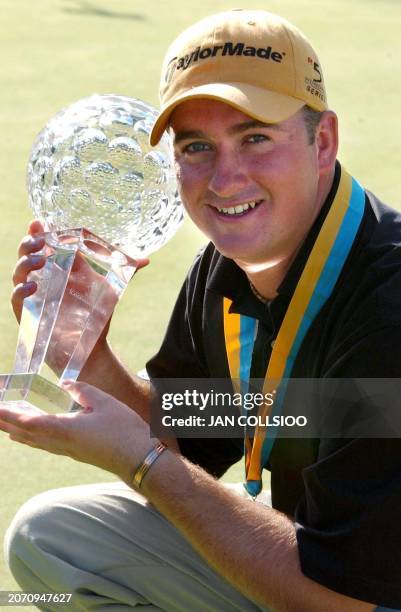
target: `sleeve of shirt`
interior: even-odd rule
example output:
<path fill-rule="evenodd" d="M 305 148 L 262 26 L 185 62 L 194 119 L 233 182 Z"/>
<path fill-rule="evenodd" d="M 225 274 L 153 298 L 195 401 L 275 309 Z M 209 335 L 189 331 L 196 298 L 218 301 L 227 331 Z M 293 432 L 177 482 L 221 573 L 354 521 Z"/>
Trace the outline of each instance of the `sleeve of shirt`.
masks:
<path fill-rule="evenodd" d="M 201 322 L 203 297 L 202 292 L 205 283 L 199 283 L 201 255 L 195 261 L 178 296 L 160 351 L 147 363 L 146 368 L 156 392 L 163 386 L 158 383 L 158 379 L 174 378 L 189 379 L 206 378 L 210 376 L 203 354 L 203 349 Z M 177 438 L 181 453 L 192 462 L 200 466 L 215 477 L 219 478 L 226 472 L 228 468 L 239 460 L 243 454 L 243 440 L 224 438 Z"/>
<path fill-rule="evenodd" d="M 301 567 L 305 575 L 326 587 L 354 598 L 391 608 L 401 609 L 401 438 L 378 438 L 340 439 L 325 437 L 323 430 L 318 460 L 303 471 L 305 494 L 297 508 L 295 520 Z M 357 341 L 333 363 L 328 376 L 342 378 L 399 378 L 401 371 L 401 325 L 388 325 Z M 330 411 L 336 409 L 334 400 L 329 407 Z"/>

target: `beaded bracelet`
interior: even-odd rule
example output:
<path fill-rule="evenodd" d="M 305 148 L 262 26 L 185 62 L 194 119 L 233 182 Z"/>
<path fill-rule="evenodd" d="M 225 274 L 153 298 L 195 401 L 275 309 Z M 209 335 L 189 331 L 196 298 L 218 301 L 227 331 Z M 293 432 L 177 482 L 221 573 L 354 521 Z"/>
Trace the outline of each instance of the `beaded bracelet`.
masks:
<path fill-rule="evenodd" d="M 142 463 L 138 467 L 135 472 L 133 478 L 133 482 L 139 490 L 145 476 L 153 464 L 157 459 L 167 448 L 166 444 L 159 442 L 146 456 Z"/>

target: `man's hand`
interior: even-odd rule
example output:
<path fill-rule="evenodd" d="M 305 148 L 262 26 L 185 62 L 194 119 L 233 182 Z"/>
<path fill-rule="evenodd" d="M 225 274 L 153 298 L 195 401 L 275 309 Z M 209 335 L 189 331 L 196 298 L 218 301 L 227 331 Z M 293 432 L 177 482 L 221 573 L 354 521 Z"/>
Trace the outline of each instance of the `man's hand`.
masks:
<path fill-rule="evenodd" d="M 149 427 L 137 413 L 111 396 L 85 383 L 72 383 L 63 386 L 85 410 L 79 412 L 51 415 L 38 409 L 29 410 L 0 406 L 0 429 L 9 434 L 12 440 L 56 454 L 68 456 L 78 461 L 91 464 L 115 474 L 129 485 L 132 480 L 133 472 L 156 443 L 151 439 Z"/>
<path fill-rule="evenodd" d="M 13 276 L 13 282 L 14 288 L 11 298 L 11 302 L 14 313 L 18 321 L 20 321 L 23 303 L 24 299 L 35 292 L 37 288 L 36 282 L 29 282 L 29 274 L 35 270 L 39 270 L 44 267 L 46 260 L 41 252 L 45 244 L 42 234 L 46 231 L 41 222 L 37 220 L 32 220 L 28 227 L 28 233 L 21 241 L 18 248 L 18 260 L 14 269 Z M 136 259 L 137 271 L 149 264 L 148 258 Z"/>
<path fill-rule="evenodd" d="M 13 310 L 18 322 L 20 321 L 22 311 L 23 301 L 25 298 L 35 293 L 37 286 L 35 282 L 29 282 L 28 277 L 31 271 L 41 269 L 45 264 L 45 257 L 39 252 L 43 249 L 45 242 L 43 238 L 39 235 L 45 231 L 40 221 L 35 220 L 30 223 L 28 230 L 28 235 L 23 238 L 19 245 L 18 252 L 18 260 L 15 266 L 12 279 L 14 287 L 11 298 L 11 302 Z"/>
<path fill-rule="evenodd" d="M 47 350 L 46 362 L 60 376 L 74 352 L 74 363 L 68 367 L 80 371 L 87 360 L 90 353 L 95 348 L 105 354 L 105 343 L 111 317 L 119 297 L 113 284 L 94 268 L 82 253 L 77 252 L 57 314 L 57 319 L 53 329 L 51 342 Z M 47 261 L 43 253 L 39 251 L 46 245 L 41 233 L 45 230 L 40 222 L 33 220 L 28 229 L 28 235 L 21 242 L 19 248 L 19 259 L 15 268 L 13 278 L 15 288 L 12 295 L 12 304 L 15 315 L 20 320 L 23 302 L 25 298 L 35 293 L 41 281 L 41 270 Z M 57 264 L 51 271 L 57 275 L 52 276 L 46 298 L 50 300 L 53 291 L 55 303 L 59 302 L 60 285 L 63 275 Z M 137 269 L 146 266 L 149 260 L 143 259 L 135 261 Z M 96 243 L 92 242 L 90 248 L 96 251 Z M 35 277 L 28 280 L 30 274 L 35 271 Z M 45 253 L 51 249 L 46 246 Z"/>

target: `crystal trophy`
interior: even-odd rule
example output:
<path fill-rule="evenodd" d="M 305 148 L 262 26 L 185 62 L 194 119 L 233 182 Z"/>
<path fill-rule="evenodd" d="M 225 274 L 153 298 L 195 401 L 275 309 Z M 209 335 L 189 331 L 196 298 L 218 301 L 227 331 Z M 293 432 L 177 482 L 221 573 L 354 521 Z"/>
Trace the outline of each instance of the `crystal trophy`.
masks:
<path fill-rule="evenodd" d="M 157 114 L 156 109 L 140 100 L 114 95 L 94 95 L 77 102 L 58 113 L 37 136 L 32 148 L 27 171 L 27 185 L 30 205 L 36 218 L 41 220 L 45 228 L 44 234 L 46 263 L 43 269 L 31 273 L 30 280 L 37 281 L 37 292 L 24 300 L 13 373 L 0 376 L 0 403 L 10 403 L 22 410 L 33 410 L 38 407 L 49 412 L 71 411 L 79 408 L 59 385 L 65 380 L 76 380 L 137 267 L 135 258 L 144 257 L 162 247 L 175 233 L 183 220 L 183 209 L 177 194 L 169 137 L 165 134 L 155 150 L 148 144 L 150 131 Z M 58 385 L 43 377 L 40 373 L 45 361 L 58 377 Z"/>

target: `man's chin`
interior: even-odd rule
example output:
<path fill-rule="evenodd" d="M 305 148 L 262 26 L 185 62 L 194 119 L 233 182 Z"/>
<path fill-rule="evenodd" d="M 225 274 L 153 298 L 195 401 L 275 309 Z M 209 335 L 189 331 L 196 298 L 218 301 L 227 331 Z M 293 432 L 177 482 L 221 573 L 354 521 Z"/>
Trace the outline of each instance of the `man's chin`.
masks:
<path fill-rule="evenodd" d="M 223 256 L 236 262 L 238 266 L 245 270 L 246 269 L 253 272 L 257 272 L 271 267 L 275 265 L 276 261 L 272 261 L 266 254 L 258 253 L 251 249 L 246 249 L 232 246 L 222 245 L 217 245 L 214 243 L 217 249 Z"/>

